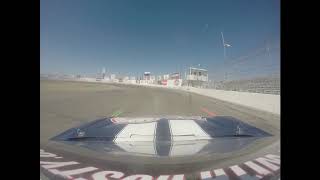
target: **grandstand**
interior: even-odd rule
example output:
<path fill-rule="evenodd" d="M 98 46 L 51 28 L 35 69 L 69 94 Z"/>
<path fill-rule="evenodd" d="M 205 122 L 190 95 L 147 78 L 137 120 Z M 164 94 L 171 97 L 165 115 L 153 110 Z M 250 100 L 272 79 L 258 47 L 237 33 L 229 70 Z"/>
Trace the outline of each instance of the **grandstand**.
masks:
<path fill-rule="evenodd" d="M 216 81 L 209 82 L 208 87 L 209 88 L 232 91 L 237 91 L 257 93 L 272 94 L 280 95 L 280 44 L 278 40 L 271 37 L 265 37 L 265 42 L 262 42 L 255 48 L 250 49 L 224 60 L 225 62 L 224 67 L 217 69 L 213 69 L 209 71 L 214 72 L 209 76 Z M 222 81 L 217 82 L 218 79 Z M 224 78 L 221 76 L 224 75 Z"/>
<path fill-rule="evenodd" d="M 271 94 L 280 94 L 280 78 L 278 77 L 261 77 L 257 78 L 244 80 L 235 80 L 223 82 L 223 81 L 213 84 L 208 88 L 213 88 L 221 90 L 237 91 L 248 92 L 258 93 Z"/>

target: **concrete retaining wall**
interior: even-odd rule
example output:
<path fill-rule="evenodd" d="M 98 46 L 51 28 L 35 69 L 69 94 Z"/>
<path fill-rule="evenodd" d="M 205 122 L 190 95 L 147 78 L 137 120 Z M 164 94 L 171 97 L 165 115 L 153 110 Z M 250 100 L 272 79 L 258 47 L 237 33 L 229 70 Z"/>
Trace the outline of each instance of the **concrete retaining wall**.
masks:
<path fill-rule="evenodd" d="M 280 115 L 280 95 L 267 94 L 255 93 L 244 92 L 230 91 L 219 90 L 209 89 L 204 89 L 182 86 L 170 87 L 161 85 L 149 84 L 140 84 L 124 83 L 120 83 L 122 84 L 126 84 L 142 86 L 155 87 L 163 88 L 178 89 L 210 97 L 225 101 L 236 104 L 242 105 L 250 108 L 264 111 L 279 115 Z M 108 82 L 104 82 L 102 83 L 106 83 Z"/>
<path fill-rule="evenodd" d="M 214 98 L 232 103 L 242 105 L 250 108 L 264 111 L 279 115 L 280 115 L 280 95 L 267 94 L 255 93 L 244 92 L 230 91 L 219 90 L 209 89 L 203 89 L 183 86 L 171 87 L 159 85 L 142 85 L 145 86 L 158 87 L 165 88 L 178 89 L 198 94 Z"/>
<path fill-rule="evenodd" d="M 203 89 L 188 87 L 183 87 L 182 89 L 186 91 L 188 91 L 199 94 L 211 97 L 218 99 L 236 104 L 238 104 L 249 107 L 255 109 L 269 112 L 280 115 L 280 95 L 265 94 L 257 93 L 242 92 L 230 91 L 217 90 L 209 89 Z"/>

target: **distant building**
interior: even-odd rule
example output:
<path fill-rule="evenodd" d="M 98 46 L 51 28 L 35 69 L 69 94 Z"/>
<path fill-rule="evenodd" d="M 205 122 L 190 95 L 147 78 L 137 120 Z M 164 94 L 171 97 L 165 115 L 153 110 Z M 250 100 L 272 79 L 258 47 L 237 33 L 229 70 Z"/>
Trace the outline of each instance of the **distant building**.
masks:
<path fill-rule="evenodd" d="M 170 73 L 169 79 L 181 79 L 180 74 L 181 73 L 172 73 L 171 75 Z"/>
<path fill-rule="evenodd" d="M 143 80 L 150 80 L 151 73 L 149 72 L 144 72 L 143 76 Z"/>
<path fill-rule="evenodd" d="M 167 80 L 171 77 L 170 76 L 169 74 L 165 74 L 164 76 L 163 74 L 163 80 Z"/>
<path fill-rule="evenodd" d="M 206 69 L 202 69 L 198 68 L 190 67 L 188 70 L 187 74 L 186 79 L 188 86 L 197 87 L 202 87 L 206 85 L 208 81 L 208 71 Z"/>
<path fill-rule="evenodd" d="M 152 75 L 151 76 L 151 72 L 144 72 L 142 79 L 142 80 L 139 81 L 140 84 L 154 84 L 156 81 L 156 76 Z"/>
<path fill-rule="evenodd" d="M 150 76 L 150 80 L 153 81 L 157 80 L 156 79 L 156 77 L 154 76 Z"/>

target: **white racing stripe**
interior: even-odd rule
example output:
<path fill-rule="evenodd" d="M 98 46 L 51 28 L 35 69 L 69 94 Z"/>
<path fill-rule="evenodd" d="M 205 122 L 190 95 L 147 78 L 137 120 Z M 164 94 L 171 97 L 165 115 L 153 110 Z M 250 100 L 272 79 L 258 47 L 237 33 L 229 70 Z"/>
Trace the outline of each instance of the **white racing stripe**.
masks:
<path fill-rule="evenodd" d="M 129 142 L 136 141 L 154 141 L 155 136 L 155 132 L 156 122 L 152 122 L 150 123 L 134 124 L 130 124 L 126 125 L 122 131 L 116 136 L 114 142 L 121 142 L 125 141 Z"/>
<path fill-rule="evenodd" d="M 158 120 L 160 118 L 146 117 L 141 117 L 137 118 L 129 117 L 131 118 L 125 117 L 114 117 L 113 120 L 117 121 L 115 122 L 124 123 L 140 123 L 145 122 L 145 123 Z"/>
<path fill-rule="evenodd" d="M 137 126 L 131 126 L 127 129 L 123 128 L 125 129 L 121 132 L 116 136 L 120 138 L 115 139 L 115 143 L 121 148 L 125 150 L 127 152 L 136 153 L 142 155 L 156 155 L 156 150 L 154 145 L 155 141 L 154 142 L 156 131 L 156 129 L 157 123 L 155 122 L 151 123 L 146 123 L 149 125 L 146 127 L 144 125 L 144 128 L 149 128 L 150 131 L 144 131 L 146 130 L 140 128 L 142 124 L 128 124 L 131 125 L 139 125 Z M 147 138 L 142 140 L 139 136 L 135 135 L 131 135 L 131 137 L 129 141 L 128 138 L 122 138 L 130 134 L 131 130 L 135 130 L 134 133 L 137 134 L 143 135 L 142 138 Z M 152 128 L 154 130 L 153 135 L 151 132 Z M 139 137 L 138 141 L 137 142 L 137 137 Z M 153 144 L 151 146 L 150 142 L 151 143 Z M 136 128 L 138 129 L 133 129 Z"/>
<path fill-rule="evenodd" d="M 139 141 L 135 142 L 116 142 L 117 146 L 118 146 L 127 152 L 134 153 L 141 155 L 145 155 L 148 156 L 153 155 L 157 155 L 154 146 L 154 142 L 148 142 Z M 152 143 L 153 145 L 149 144 Z"/>
<path fill-rule="evenodd" d="M 211 138 L 197 123 L 192 120 L 169 120 L 169 122 L 171 130 L 172 140 L 175 141 L 192 140 L 207 139 L 211 139 Z"/>
<path fill-rule="evenodd" d="M 208 144 L 208 142 L 207 140 L 203 141 L 199 140 L 201 141 L 192 142 L 194 141 L 185 141 L 173 142 L 172 146 L 171 147 L 170 156 L 180 156 L 193 155 L 198 153 L 202 148 Z"/>

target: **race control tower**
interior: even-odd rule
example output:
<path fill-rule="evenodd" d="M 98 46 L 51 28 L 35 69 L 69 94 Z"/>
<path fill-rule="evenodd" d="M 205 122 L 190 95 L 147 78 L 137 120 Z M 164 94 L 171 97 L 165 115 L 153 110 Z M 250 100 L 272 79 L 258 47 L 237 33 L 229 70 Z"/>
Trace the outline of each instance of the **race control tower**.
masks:
<path fill-rule="evenodd" d="M 206 69 L 202 69 L 198 68 L 190 67 L 188 70 L 186 77 L 187 83 L 188 86 L 197 87 L 203 87 L 207 84 L 208 80 L 208 71 Z"/>

